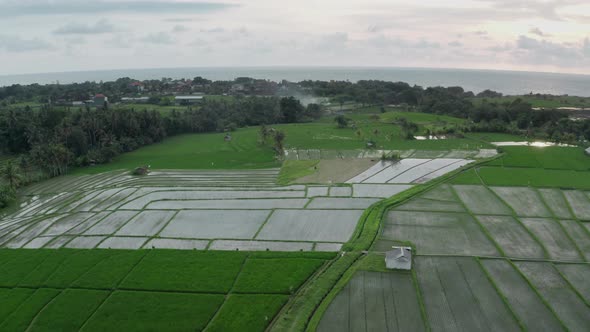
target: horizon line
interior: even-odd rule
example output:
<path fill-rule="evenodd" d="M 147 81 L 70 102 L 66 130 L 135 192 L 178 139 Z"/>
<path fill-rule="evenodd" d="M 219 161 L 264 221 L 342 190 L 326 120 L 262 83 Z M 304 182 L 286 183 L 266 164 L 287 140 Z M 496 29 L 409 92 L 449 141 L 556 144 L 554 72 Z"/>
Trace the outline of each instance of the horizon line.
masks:
<path fill-rule="evenodd" d="M 37 72 L 13 74 L 0 74 L 0 77 L 18 77 L 40 75 L 65 74 L 100 72 L 127 71 L 167 70 L 192 69 L 297 69 L 314 68 L 337 69 L 350 69 L 354 70 L 365 69 L 386 69 L 409 70 L 431 70 L 454 71 L 476 71 L 499 72 L 515 72 L 520 73 L 543 74 L 590 77 L 590 73 L 577 73 L 550 71 L 537 71 L 527 70 L 505 69 L 475 68 L 447 67 L 435 67 L 413 66 L 404 67 L 400 66 L 375 66 L 353 65 L 355 66 L 339 65 L 335 66 L 331 65 L 269 65 L 265 66 L 261 65 L 252 65 L 248 66 L 201 66 L 179 67 L 155 67 L 133 68 L 118 68 L 108 69 L 86 70 L 75 70 L 47 72 Z"/>

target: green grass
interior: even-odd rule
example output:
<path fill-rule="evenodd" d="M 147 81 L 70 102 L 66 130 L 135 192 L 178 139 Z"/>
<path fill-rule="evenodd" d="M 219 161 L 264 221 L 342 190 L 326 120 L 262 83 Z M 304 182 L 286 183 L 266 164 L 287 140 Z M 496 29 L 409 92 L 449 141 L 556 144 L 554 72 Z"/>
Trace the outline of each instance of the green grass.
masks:
<path fill-rule="evenodd" d="M 231 294 L 221 308 L 218 314 L 208 327 L 207 331 L 263 331 L 283 305 L 285 304 L 288 298 L 286 295 L 271 295 L 261 294 L 253 295 Z M 248 308 L 248 310 L 243 310 L 243 308 Z"/>
<path fill-rule="evenodd" d="M 590 98 L 586 97 L 568 96 L 554 96 L 538 97 L 534 95 L 523 95 L 521 96 L 504 96 L 500 98 L 474 98 L 471 100 L 476 104 L 482 103 L 484 99 L 487 99 L 488 102 L 497 102 L 495 103 L 511 102 L 518 98 L 522 99 L 525 102 L 532 104 L 532 107 L 550 108 L 567 107 L 583 107 L 587 108 L 590 107 Z"/>
<path fill-rule="evenodd" d="M 67 259 L 41 284 L 48 287 L 63 288 L 68 287 L 81 276 L 102 260 L 114 253 L 114 251 L 100 250 L 82 250 L 78 251 Z"/>
<path fill-rule="evenodd" d="M 521 136 L 511 134 L 503 133 L 476 132 L 466 133 L 465 136 L 470 139 L 487 142 L 502 142 L 523 141 L 527 141 L 527 139 Z"/>
<path fill-rule="evenodd" d="M 472 168 L 461 173 L 455 177 L 450 181 L 453 184 L 482 184 L 480 179 L 477 173 L 475 168 Z"/>
<path fill-rule="evenodd" d="M 570 170 L 552 170 L 529 168 L 488 167 L 481 167 L 478 171 L 485 184 L 492 186 L 523 186 L 548 187 L 586 189 L 590 189 L 590 172 L 582 172 Z"/>
<path fill-rule="evenodd" d="M 167 291 L 196 291 L 214 293 L 227 293 L 231 288 L 237 276 L 246 257 L 246 253 L 222 252 L 210 252 L 172 251 L 152 251 L 142 260 L 121 284 L 121 288 L 132 289 L 145 289 Z"/>
<path fill-rule="evenodd" d="M 224 299 L 223 295 L 197 294 L 182 294 L 147 292 L 137 292 L 115 291 L 86 324 L 81 331 L 125 331 L 129 332 L 136 331 L 198 331 L 203 329 L 222 303 Z M 247 308 L 241 308 L 247 312 Z"/>
<path fill-rule="evenodd" d="M 248 259 L 246 262 L 234 287 L 234 292 L 243 293 L 275 293 L 290 294 L 297 290 L 304 281 L 325 262 L 323 260 L 296 258 L 292 259 L 282 258 L 274 259 Z"/>
<path fill-rule="evenodd" d="M 277 180 L 277 184 L 286 185 L 291 182 L 298 178 L 313 174 L 315 171 L 314 167 L 319 163 L 319 160 L 288 160 L 283 163 Z"/>
<path fill-rule="evenodd" d="M 32 289 L 18 288 L 0 288 L 0 303 L 3 305 L 0 305 L 0 323 L 16 309 L 36 291 Z"/>
<path fill-rule="evenodd" d="M 19 286 L 32 287 L 42 285 L 45 280 L 67 259 L 78 252 L 71 250 L 65 250 L 59 249 L 59 254 L 50 255 L 43 261 L 25 277 L 20 280 Z"/>
<path fill-rule="evenodd" d="M 43 309 L 32 323 L 27 331 L 77 331 L 92 314 L 96 309 L 106 298 L 109 294 L 108 291 L 69 289 L 61 293 Z"/>
<path fill-rule="evenodd" d="M 317 268 L 335 257 L 336 253 L 294 252 L 261 252 L 154 250 L 87 250 L 65 249 L 56 250 L 0 249 L 0 276 L 6 285 L 0 286 L 0 331 L 185 331 L 201 330 L 208 325 L 213 330 L 263 331 L 288 299 L 290 294 L 313 275 Z M 19 277 L 26 288 L 13 288 Z"/>
<path fill-rule="evenodd" d="M 142 165 L 149 165 L 154 169 L 249 169 L 278 167 L 271 144 L 264 146 L 258 144 L 258 127 L 239 129 L 232 133 L 232 140 L 228 142 L 224 141 L 225 133 L 189 134 L 170 137 L 159 143 L 144 147 L 132 152 L 123 154 L 115 158 L 111 163 L 72 170 L 72 174 L 92 174 L 121 169 L 130 170 Z M 284 144 L 286 148 L 344 150 L 365 149 L 367 141 L 372 140 L 377 143 L 377 148 L 399 150 L 446 150 L 457 149 L 472 150 L 482 148 L 493 148 L 490 144 L 484 141 L 470 138 L 452 138 L 444 140 L 408 140 L 400 138 L 400 127 L 386 122 L 399 115 L 420 121 L 422 130 L 428 126 L 438 126 L 444 123 L 460 123 L 462 119 L 453 118 L 420 113 L 398 112 L 380 114 L 385 118 L 377 121 L 369 119 L 367 115 L 359 115 L 357 130 L 351 128 L 339 129 L 328 117 L 313 123 L 273 125 L 276 129 L 284 131 L 286 138 Z"/>
<path fill-rule="evenodd" d="M 146 253 L 143 251 L 135 250 L 137 251 L 122 251 L 112 255 L 102 261 L 93 267 L 73 283 L 73 287 L 92 288 L 99 288 L 112 289 L 116 287 L 119 283 L 135 266 Z"/>
<path fill-rule="evenodd" d="M 0 323 L 0 331 L 25 331 L 37 314 L 54 298 L 59 295 L 60 290 L 41 288 L 38 289 L 14 311 Z"/>
<path fill-rule="evenodd" d="M 500 148 L 506 155 L 489 163 L 489 165 L 509 167 L 526 167 L 533 168 L 556 169 L 586 171 L 590 170 L 590 156 L 586 155 L 583 148 L 575 147 L 542 147 L 512 146 Z"/>
<path fill-rule="evenodd" d="M 357 124 L 357 130 L 350 128 L 337 128 L 334 123 L 314 123 L 279 125 L 273 126 L 285 132 L 286 136 L 285 144 L 287 148 L 310 149 L 321 149 L 342 150 L 365 149 L 368 139 L 377 142 L 377 148 L 383 149 L 406 150 L 412 149 L 423 150 L 442 150 L 461 149 L 470 150 L 482 148 L 491 148 L 491 144 L 466 138 L 453 138 L 442 140 L 407 140 L 401 138 L 399 126 L 380 122 L 370 121 Z"/>
<path fill-rule="evenodd" d="M 35 269 L 35 267 L 43 261 L 48 254 L 46 251 L 18 251 L 9 259 L 5 260 L 4 264 L 0 266 L 0 286 L 5 287 L 15 287 L 24 277 L 28 275 L 31 270 Z"/>
<path fill-rule="evenodd" d="M 72 174 L 93 174 L 120 169 L 133 169 L 142 165 L 149 165 L 154 169 L 245 169 L 278 167 L 279 163 L 275 161 L 274 154 L 270 146 L 261 146 L 257 145 L 258 133 L 258 128 L 244 128 L 231 133 L 233 138 L 231 142 L 224 142 L 224 133 L 194 134 L 182 135 L 166 138 L 163 142 L 144 147 L 132 152 L 123 154 L 115 158 L 111 163 L 76 169 Z"/>

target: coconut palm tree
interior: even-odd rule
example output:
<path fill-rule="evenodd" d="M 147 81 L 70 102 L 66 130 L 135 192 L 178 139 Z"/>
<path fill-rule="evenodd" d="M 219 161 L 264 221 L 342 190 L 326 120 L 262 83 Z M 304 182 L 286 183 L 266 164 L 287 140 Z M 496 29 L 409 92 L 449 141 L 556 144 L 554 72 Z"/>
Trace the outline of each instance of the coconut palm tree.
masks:
<path fill-rule="evenodd" d="M 8 184 L 10 188 L 15 189 L 21 184 L 22 178 L 19 167 L 12 161 L 8 161 L 0 170 L 0 177 Z"/>

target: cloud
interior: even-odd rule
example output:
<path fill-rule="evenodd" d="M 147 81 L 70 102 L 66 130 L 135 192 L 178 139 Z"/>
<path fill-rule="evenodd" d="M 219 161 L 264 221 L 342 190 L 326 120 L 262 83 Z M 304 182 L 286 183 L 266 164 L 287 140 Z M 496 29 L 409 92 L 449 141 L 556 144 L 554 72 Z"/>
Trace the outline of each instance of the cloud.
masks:
<path fill-rule="evenodd" d="M 516 42 L 517 49 L 514 55 L 522 62 L 532 64 L 555 65 L 563 67 L 582 66 L 586 66 L 590 65 L 590 61 L 589 42 L 587 38 L 580 43 L 575 44 L 563 43 L 558 43 L 542 39 L 540 40 L 521 35 Z"/>
<path fill-rule="evenodd" d="M 35 15 L 41 16 L 58 15 L 93 15 L 109 13 L 139 14 L 146 13 L 160 14 L 173 13 L 182 13 L 187 14 L 206 13 L 223 10 L 236 7 L 236 4 L 216 2 L 186 1 L 136 0 L 138 1 L 122 0 L 107 1 L 103 0 L 84 1 L 74 0 L 49 0 L 33 1 L 29 0 L 13 1 L 0 1 L 0 16 L 5 17 L 17 17 Z"/>
<path fill-rule="evenodd" d="M 59 28 L 52 33 L 62 35 L 80 34 L 84 34 L 88 35 L 95 34 L 100 34 L 114 32 L 115 28 L 113 24 L 109 23 L 107 20 L 103 19 L 94 24 L 74 23 L 69 23 Z"/>
<path fill-rule="evenodd" d="M 202 19 L 192 18 L 166 18 L 168 19 L 163 19 L 164 22 L 181 23 L 183 23 L 197 21 L 201 20 Z"/>
<path fill-rule="evenodd" d="M 559 10 L 561 9 L 578 5 L 583 5 L 587 3 L 587 0 L 547 0 L 543 1 L 533 0 L 481 0 L 482 2 L 486 2 L 491 4 L 494 9 L 503 10 L 507 8 L 515 12 L 528 13 L 532 16 L 549 20 L 561 21 L 565 19 L 559 14 Z"/>
<path fill-rule="evenodd" d="M 156 33 L 153 33 L 148 35 L 143 38 L 141 38 L 141 41 L 148 43 L 157 44 L 174 44 L 174 40 L 170 34 L 166 32 L 160 32 Z"/>
<path fill-rule="evenodd" d="M 201 29 L 200 32 L 207 33 L 220 33 L 225 32 L 225 29 L 221 27 L 214 27 L 216 28 L 205 29 Z"/>
<path fill-rule="evenodd" d="M 190 30 L 189 28 L 183 25 L 175 25 L 172 30 L 172 32 L 179 33 L 186 32 Z"/>
<path fill-rule="evenodd" d="M 542 37 L 550 37 L 550 35 L 545 33 L 540 29 L 538 27 L 534 27 L 529 30 L 530 35 L 531 34 L 536 35 Z"/>
<path fill-rule="evenodd" d="M 15 52 L 15 53 L 36 51 L 53 49 L 53 46 L 47 42 L 38 38 L 28 39 L 24 39 L 18 36 L 0 35 L 0 50 L 3 50 L 7 52 Z"/>

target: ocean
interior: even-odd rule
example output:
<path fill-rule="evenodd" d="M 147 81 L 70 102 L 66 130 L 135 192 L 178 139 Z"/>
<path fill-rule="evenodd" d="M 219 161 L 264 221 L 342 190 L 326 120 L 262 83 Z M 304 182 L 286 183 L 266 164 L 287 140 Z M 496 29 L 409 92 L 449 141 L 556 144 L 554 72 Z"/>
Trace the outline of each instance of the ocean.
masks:
<path fill-rule="evenodd" d="M 387 67 L 383 68 L 370 67 L 214 67 L 198 67 L 194 68 L 175 68 L 112 70 L 10 75 L 0 76 L 0 86 L 37 83 L 41 84 L 82 82 L 87 81 L 110 81 L 123 77 L 130 77 L 138 80 L 168 78 L 192 78 L 199 76 L 213 80 L 231 80 L 237 77 L 250 77 L 277 81 L 286 80 L 291 81 L 314 80 L 348 80 L 354 82 L 360 80 L 375 80 L 400 81 L 425 87 L 436 86 L 461 86 L 467 91 L 479 92 L 488 89 L 509 95 L 535 93 L 544 93 L 558 95 L 570 95 L 590 97 L 590 75 L 582 75 L 551 73 L 507 71 L 454 69 L 400 68 Z"/>

